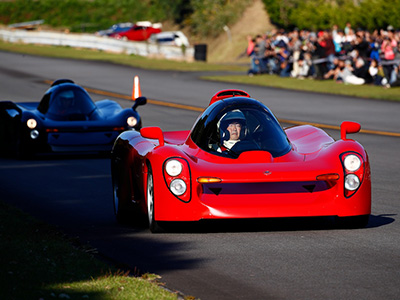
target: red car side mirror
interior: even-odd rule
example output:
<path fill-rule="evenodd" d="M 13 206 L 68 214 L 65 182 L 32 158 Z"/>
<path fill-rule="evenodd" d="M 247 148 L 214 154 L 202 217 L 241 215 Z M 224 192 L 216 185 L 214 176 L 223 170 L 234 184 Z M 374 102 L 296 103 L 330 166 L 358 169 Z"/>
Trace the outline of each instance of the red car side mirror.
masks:
<path fill-rule="evenodd" d="M 164 138 L 162 130 L 158 127 L 145 127 L 141 129 L 140 128 L 140 133 L 142 136 L 142 137 L 150 139 L 157 139 L 159 142 L 159 146 L 163 146 L 164 144 Z"/>
<path fill-rule="evenodd" d="M 357 133 L 360 131 L 361 127 L 361 126 L 359 123 L 350 121 L 343 121 L 340 127 L 341 134 L 341 138 L 342 140 L 346 140 L 347 139 L 346 135 L 349 134 L 353 133 Z"/>

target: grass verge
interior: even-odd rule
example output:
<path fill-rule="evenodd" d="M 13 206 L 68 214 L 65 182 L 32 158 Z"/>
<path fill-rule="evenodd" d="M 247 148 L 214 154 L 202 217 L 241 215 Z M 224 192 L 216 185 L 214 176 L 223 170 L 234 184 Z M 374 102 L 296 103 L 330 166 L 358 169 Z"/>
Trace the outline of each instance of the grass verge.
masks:
<path fill-rule="evenodd" d="M 204 76 L 201 78 L 214 81 L 232 82 L 262 86 L 286 89 L 301 91 L 315 92 L 364 98 L 396 101 L 400 101 L 400 88 L 394 88 L 384 89 L 383 87 L 371 85 L 362 85 L 360 86 L 337 83 L 332 80 L 320 80 L 306 79 L 302 80 L 294 78 L 283 78 L 276 75 L 259 75 L 251 77 L 244 75 L 230 75 L 226 76 Z"/>
<path fill-rule="evenodd" d="M 99 299 L 103 300 L 110 299 L 116 300 L 129 299 L 178 299 L 178 295 L 165 290 L 156 283 L 157 275 L 147 274 L 141 277 L 134 277 L 115 268 L 98 259 L 91 253 L 94 249 L 80 245 L 75 241 L 64 236 L 52 227 L 37 220 L 15 208 L 0 201 L 0 217 L 1 221 L 0 230 L 0 299 L 16 299 L 20 300 L 27 299 Z"/>

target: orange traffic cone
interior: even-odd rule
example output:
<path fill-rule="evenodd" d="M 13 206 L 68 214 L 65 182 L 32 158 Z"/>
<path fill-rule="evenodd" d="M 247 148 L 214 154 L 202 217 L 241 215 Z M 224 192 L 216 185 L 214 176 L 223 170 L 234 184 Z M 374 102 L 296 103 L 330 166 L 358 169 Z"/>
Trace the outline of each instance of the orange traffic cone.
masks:
<path fill-rule="evenodd" d="M 141 92 L 140 87 L 139 78 L 140 77 L 136 76 L 135 75 L 134 80 L 132 92 L 132 100 L 135 100 L 142 95 Z"/>

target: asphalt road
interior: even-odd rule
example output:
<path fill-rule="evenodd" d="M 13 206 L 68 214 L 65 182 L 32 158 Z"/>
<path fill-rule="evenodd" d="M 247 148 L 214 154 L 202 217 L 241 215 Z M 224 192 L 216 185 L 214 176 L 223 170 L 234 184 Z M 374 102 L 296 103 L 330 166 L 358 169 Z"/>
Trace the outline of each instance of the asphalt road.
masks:
<path fill-rule="evenodd" d="M 100 254 L 124 267 L 159 274 L 169 288 L 203 299 L 398 299 L 400 290 L 400 227 L 397 221 L 400 208 L 400 190 L 398 178 L 400 138 L 360 133 L 353 137 L 361 142 L 369 153 L 372 171 L 372 215 L 367 228 L 356 230 L 340 230 L 332 228 L 330 219 L 296 219 L 238 222 L 210 222 L 184 226 L 166 234 L 151 234 L 148 228 L 125 227 L 116 223 L 113 213 L 109 158 L 93 156 L 46 156 L 27 161 L 20 161 L 9 158 L 0 158 L 0 199 L 16 206 L 58 227 L 65 232 L 97 248 Z M 0 100 L 27 101 L 39 101 L 48 86 L 43 81 L 69 77 L 84 86 L 129 95 L 132 89 L 133 76 L 140 75 L 142 93 L 149 98 L 196 106 L 205 107 L 214 93 L 221 89 L 237 87 L 245 90 L 268 105 L 278 118 L 337 125 L 343 120 L 358 120 L 365 129 L 394 132 L 400 132 L 399 103 L 341 97 L 204 81 L 198 79 L 198 73 L 148 71 L 104 63 L 43 58 L 0 52 Z M 189 129 L 198 116 L 197 112 L 148 104 L 138 109 L 143 118 L 145 126 L 159 126 L 164 130 Z M 114 99 L 126 107 L 132 104 L 129 100 Z M 338 131 L 328 131 L 334 138 L 340 137 Z M 94 100 L 104 98 L 92 93 Z"/>

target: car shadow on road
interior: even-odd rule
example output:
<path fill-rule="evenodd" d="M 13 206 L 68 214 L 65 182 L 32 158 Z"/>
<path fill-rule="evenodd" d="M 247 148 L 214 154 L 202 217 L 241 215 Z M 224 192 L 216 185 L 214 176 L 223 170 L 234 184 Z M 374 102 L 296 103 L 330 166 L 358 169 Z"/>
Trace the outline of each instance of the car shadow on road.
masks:
<path fill-rule="evenodd" d="M 285 218 L 250 219 L 230 220 L 202 220 L 198 222 L 168 222 L 162 225 L 166 232 L 175 233 L 208 233 L 231 232 L 263 232 L 286 231 L 303 231 L 353 229 L 363 229 L 374 228 L 390 224 L 396 220 L 392 217 L 396 214 L 385 214 L 381 215 L 371 215 L 367 225 L 365 228 L 355 228 L 340 226 L 336 223 L 334 217 L 307 217 Z"/>
<path fill-rule="evenodd" d="M 397 216 L 397 214 L 382 214 L 380 215 L 370 215 L 370 216 L 367 228 L 374 228 L 379 227 L 393 223 L 395 220 L 394 216 Z"/>

